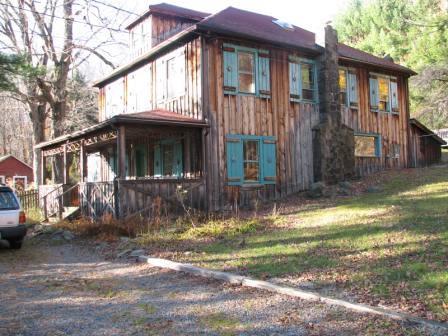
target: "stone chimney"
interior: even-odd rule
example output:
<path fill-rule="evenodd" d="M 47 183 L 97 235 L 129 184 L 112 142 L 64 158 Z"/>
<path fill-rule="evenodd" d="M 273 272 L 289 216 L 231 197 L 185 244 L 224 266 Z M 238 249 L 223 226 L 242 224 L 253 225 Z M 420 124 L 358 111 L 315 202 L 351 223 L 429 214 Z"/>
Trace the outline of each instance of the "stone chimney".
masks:
<path fill-rule="evenodd" d="M 319 61 L 318 68 L 319 102 L 320 122 L 318 126 L 313 129 L 313 146 L 314 158 L 313 160 L 315 181 L 321 181 L 328 184 L 333 184 L 350 178 L 354 176 L 355 159 L 354 158 L 354 133 L 352 129 L 342 124 L 341 119 L 341 107 L 339 103 L 339 85 L 338 42 L 337 33 L 329 24 L 325 28 L 325 50 Z"/>

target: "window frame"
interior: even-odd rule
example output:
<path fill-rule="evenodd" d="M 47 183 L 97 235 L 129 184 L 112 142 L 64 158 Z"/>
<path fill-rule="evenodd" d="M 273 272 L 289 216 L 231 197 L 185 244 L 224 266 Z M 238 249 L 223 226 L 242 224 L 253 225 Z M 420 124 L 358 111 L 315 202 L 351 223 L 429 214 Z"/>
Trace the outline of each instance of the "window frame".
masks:
<path fill-rule="evenodd" d="M 345 93 L 346 93 L 345 102 L 340 104 L 351 109 L 358 109 L 359 107 L 359 81 L 358 74 L 355 68 L 344 66 L 339 66 L 338 69 L 338 76 L 340 71 L 344 71 L 345 75 L 346 84 L 346 88 Z M 351 89 L 350 85 L 352 84 L 350 78 L 350 74 L 351 74 L 355 75 L 356 79 L 356 85 L 358 86 L 356 89 L 357 96 L 356 99 L 356 104 L 354 104 L 351 98 L 352 98 Z M 338 85 L 339 83 L 339 75 L 338 77 Z M 340 103 L 340 98 L 338 100 Z M 339 89 L 341 89 L 340 87 L 339 85 Z"/>
<path fill-rule="evenodd" d="M 291 85 L 289 87 L 289 91 L 290 101 L 293 102 L 312 103 L 317 104 L 319 101 L 317 77 L 317 72 L 316 61 L 309 59 L 290 55 L 288 59 L 289 60 L 288 64 L 293 63 L 299 65 L 299 76 L 300 80 L 299 84 L 300 92 L 300 98 L 295 97 L 294 98 L 295 94 L 291 92 Z M 311 66 L 311 69 L 313 73 L 313 100 L 303 98 L 303 73 L 302 64 L 306 64 Z M 288 80 L 289 86 L 291 82 L 291 72 L 289 70 Z"/>
<path fill-rule="evenodd" d="M 229 179 L 229 172 L 227 171 L 226 181 L 228 185 L 239 186 L 260 186 L 265 185 L 276 184 L 277 175 L 275 176 L 275 180 L 267 180 L 266 178 L 271 176 L 266 176 L 264 171 L 265 167 L 265 153 L 264 148 L 265 142 L 271 143 L 273 140 L 275 143 L 275 154 L 277 151 L 277 138 L 274 136 L 243 135 L 243 134 L 226 134 L 226 144 L 228 141 L 232 142 L 236 140 L 236 141 L 241 142 L 241 157 L 238 164 L 240 167 L 242 174 L 240 181 L 236 181 Z M 244 143 L 247 141 L 258 141 L 258 181 L 249 181 L 245 180 L 244 164 L 246 161 L 244 157 Z M 226 146 L 226 160 L 228 160 L 227 151 L 228 151 L 227 144 Z M 226 168 L 228 165 L 226 162 Z"/>
<path fill-rule="evenodd" d="M 243 149 L 243 183 L 248 184 L 255 183 L 255 182 L 259 183 L 261 180 L 261 167 L 260 169 L 261 163 L 261 156 L 260 154 L 261 150 L 260 146 L 262 145 L 262 139 L 256 139 L 258 140 L 252 139 L 244 139 L 243 141 L 242 139 Z M 255 142 L 257 145 L 257 156 L 258 160 L 247 160 L 245 157 L 245 144 L 248 142 Z M 254 181 L 252 180 L 246 180 L 246 178 L 245 167 L 246 163 L 257 163 L 258 168 L 258 172 L 257 174 L 258 179 Z"/>
<path fill-rule="evenodd" d="M 26 176 L 20 176 L 19 175 L 11 177 L 13 178 L 13 185 L 15 189 L 16 183 L 16 179 L 23 179 L 24 181 L 24 188 L 25 190 L 28 186 L 28 177 Z"/>
<path fill-rule="evenodd" d="M 158 58 L 155 62 L 155 98 L 156 104 L 167 103 L 177 99 L 185 95 L 187 90 L 187 64 L 185 48 L 181 46 L 181 48 L 173 51 L 163 56 Z M 184 76 L 183 81 L 183 85 L 182 89 L 178 91 L 176 89 L 173 93 L 173 96 L 169 96 L 169 80 L 168 76 L 169 70 L 169 62 L 174 60 L 176 62 L 176 58 L 182 58 L 182 60 L 177 60 L 178 62 L 182 61 L 183 71 Z M 163 91 L 159 91 L 159 87 L 161 87 Z M 159 78 L 159 76 L 163 76 L 163 78 Z"/>
<path fill-rule="evenodd" d="M 159 147 L 160 174 L 156 174 L 156 168 L 154 165 L 154 178 L 163 179 L 179 179 L 184 177 L 184 163 L 183 156 L 184 146 L 183 142 L 179 139 L 165 139 L 167 140 L 162 140 L 155 143 L 154 147 L 153 156 L 153 164 L 156 165 L 156 147 Z M 181 156 L 182 156 L 180 173 L 177 173 L 171 176 L 165 175 L 163 174 L 165 162 L 163 155 L 162 146 L 167 145 L 173 145 L 173 171 L 175 166 L 174 162 L 176 155 L 176 143 L 179 143 L 181 148 Z"/>
<path fill-rule="evenodd" d="M 395 82 L 397 86 L 397 102 L 399 102 L 398 78 L 395 76 L 378 73 L 373 72 L 369 72 L 369 77 L 368 75 L 369 83 L 369 109 L 373 112 L 378 113 L 382 113 L 396 115 L 398 116 L 400 114 L 400 110 L 399 106 L 395 111 L 392 105 L 392 82 Z M 371 99 L 370 91 L 371 93 L 370 80 L 372 78 L 376 78 L 377 82 L 377 88 L 378 102 L 380 102 L 380 95 L 379 82 L 380 78 L 387 80 L 388 84 L 388 99 L 389 105 L 387 110 L 380 110 L 378 105 L 377 109 L 372 108 L 372 104 L 370 100 Z"/>
<path fill-rule="evenodd" d="M 382 138 L 381 134 L 377 133 L 357 132 L 355 132 L 354 135 L 355 139 L 357 137 L 374 137 L 375 139 L 375 154 L 374 156 L 364 155 L 356 155 L 356 147 L 355 150 L 355 157 L 362 158 L 381 158 L 382 156 Z M 356 140 L 355 143 L 356 145 Z"/>
<path fill-rule="evenodd" d="M 257 95 L 258 89 L 256 73 L 256 69 L 258 68 L 258 54 L 255 49 L 255 51 L 250 51 L 239 48 L 234 52 L 236 52 L 237 60 L 237 85 L 238 83 L 237 91 L 239 94 L 248 95 Z M 240 68 L 239 55 L 244 53 L 245 54 L 250 54 L 253 58 L 253 66 L 252 71 L 250 74 L 249 72 L 240 70 Z M 253 83 L 254 87 L 254 92 L 249 92 L 243 91 L 241 90 L 240 79 L 240 74 L 247 74 L 245 75 L 251 74 L 252 76 Z"/>

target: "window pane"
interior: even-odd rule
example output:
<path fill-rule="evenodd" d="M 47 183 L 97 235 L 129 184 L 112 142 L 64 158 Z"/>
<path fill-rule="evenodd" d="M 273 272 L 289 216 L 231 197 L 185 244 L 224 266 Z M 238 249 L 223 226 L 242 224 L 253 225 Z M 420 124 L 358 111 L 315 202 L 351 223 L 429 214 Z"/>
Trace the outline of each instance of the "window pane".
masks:
<path fill-rule="evenodd" d="M 376 137 L 372 136 L 355 136 L 355 156 L 364 157 L 376 157 Z"/>
<path fill-rule="evenodd" d="M 244 165 L 244 180 L 248 182 L 258 182 L 259 180 L 259 175 L 258 170 L 259 172 L 259 163 L 257 162 L 245 162 Z"/>
<path fill-rule="evenodd" d="M 301 64 L 302 72 L 302 87 L 303 89 L 312 90 L 314 89 L 314 79 L 312 65 L 304 63 Z"/>
<path fill-rule="evenodd" d="M 339 103 L 342 105 L 346 105 L 347 101 L 347 93 L 342 91 L 341 91 L 339 95 Z"/>
<path fill-rule="evenodd" d="M 254 69 L 254 56 L 252 53 L 244 52 L 239 52 L 238 55 L 238 62 L 239 72 L 253 73 Z"/>
<path fill-rule="evenodd" d="M 313 90 L 309 90 L 306 89 L 302 90 L 303 99 L 308 100 L 314 100 L 314 92 Z"/>
<path fill-rule="evenodd" d="M 347 89 L 347 82 L 346 71 L 341 69 L 339 71 L 339 83 L 340 91 L 346 91 Z"/>
<path fill-rule="evenodd" d="M 0 210 L 15 210 L 19 208 L 19 206 L 12 192 L 10 191 L 0 191 Z"/>
<path fill-rule="evenodd" d="M 255 93 L 255 89 L 254 76 L 251 74 L 244 74 L 240 73 L 239 76 L 239 89 L 241 92 L 250 93 Z"/>
<path fill-rule="evenodd" d="M 247 161 L 258 161 L 258 141 L 253 141 L 249 140 L 244 142 L 244 160 Z"/>
<path fill-rule="evenodd" d="M 172 144 L 168 144 L 170 145 L 162 145 L 162 153 L 163 171 L 163 175 L 168 176 L 172 176 L 173 174 L 173 167 L 174 153 L 174 149 Z"/>
<path fill-rule="evenodd" d="M 378 81 L 379 85 L 379 101 L 380 101 L 379 105 L 379 109 L 383 111 L 389 111 L 389 80 L 384 78 L 379 77 Z"/>

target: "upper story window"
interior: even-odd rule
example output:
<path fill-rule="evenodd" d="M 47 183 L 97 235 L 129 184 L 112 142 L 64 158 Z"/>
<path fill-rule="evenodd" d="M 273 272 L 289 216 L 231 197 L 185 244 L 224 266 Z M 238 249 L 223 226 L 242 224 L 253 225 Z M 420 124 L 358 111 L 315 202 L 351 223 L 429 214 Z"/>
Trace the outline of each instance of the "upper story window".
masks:
<path fill-rule="evenodd" d="M 104 90 L 105 98 L 105 118 L 108 119 L 116 115 L 124 113 L 125 109 L 124 101 L 124 78 L 122 77 L 106 85 Z"/>
<path fill-rule="evenodd" d="M 358 84 L 356 72 L 355 70 L 344 68 L 339 68 L 339 87 L 340 91 L 339 98 L 339 102 L 341 105 L 348 106 L 352 108 L 358 108 Z"/>
<path fill-rule="evenodd" d="M 306 101 L 311 102 L 315 102 L 317 99 L 317 89 L 315 64 L 312 60 L 302 59 L 294 57 L 289 57 L 289 80 L 290 100 L 296 102 Z"/>
<path fill-rule="evenodd" d="M 254 95 L 262 97 L 270 97 L 270 61 L 268 51 L 226 44 L 223 45 L 223 56 L 224 90 L 224 94 L 245 94 Z"/>
<path fill-rule="evenodd" d="M 161 102 L 179 97 L 185 94 L 186 87 L 185 56 L 184 50 L 182 47 L 181 50 L 177 50 L 156 60 L 156 92 L 157 102 Z"/>
<path fill-rule="evenodd" d="M 397 78 L 384 75 L 370 73 L 369 79 L 370 101 L 370 107 L 372 111 L 376 112 L 399 113 L 398 93 Z"/>

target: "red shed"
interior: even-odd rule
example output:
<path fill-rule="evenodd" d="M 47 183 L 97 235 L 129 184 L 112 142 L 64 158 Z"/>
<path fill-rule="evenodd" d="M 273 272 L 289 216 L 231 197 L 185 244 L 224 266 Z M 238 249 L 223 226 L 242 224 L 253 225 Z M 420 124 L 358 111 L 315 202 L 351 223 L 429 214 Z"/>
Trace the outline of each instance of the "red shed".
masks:
<path fill-rule="evenodd" d="M 24 162 L 18 159 L 12 155 L 7 155 L 0 158 L 0 183 L 6 184 L 19 190 L 26 189 L 33 181 L 33 168 Z"/>

